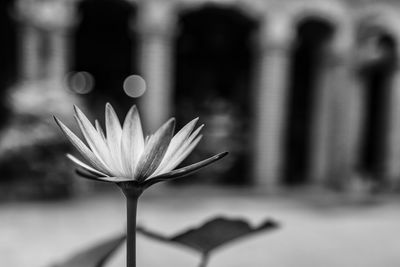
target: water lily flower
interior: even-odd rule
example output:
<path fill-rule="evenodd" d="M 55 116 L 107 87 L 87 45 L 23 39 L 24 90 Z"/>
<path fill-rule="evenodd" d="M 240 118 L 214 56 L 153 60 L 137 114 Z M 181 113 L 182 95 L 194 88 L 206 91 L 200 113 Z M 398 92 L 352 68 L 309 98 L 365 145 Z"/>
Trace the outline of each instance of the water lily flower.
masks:
<path fill-rule="evenodd" d="M 70 154 L 66 155 L 70 160 L 83 169 L 78 171 L 83 177 L 109 182 L 135 182 L 146 187 L 158 182 L 185 176 L 225 156 L 228 153 L 222 153 L 186 167 L 175 169 L 192 151 L 202 138 L 200 132 L 204 125 L 200 126 L 194 130 L 198 118 L 194 119 L 184 126 L 179 132 L 174 135 L 175 119 L 170 119 L 159 128 L 155 133 L 144 138 L 141 122 L 137 108 L 133 106 L 127 114 L 122 126 L 111 104 L 107 103 L 105 111 L 105 133 L 96 119 L 94 126 L 79 108 L 74 106 L 76 120 L 85 140 L 87 145 L 56 117 L 55 120 L 65 135 L 85 159 L 86 163 Z"/>
<path fill-rule="evenodd" d="M 224 157 L 227 153 L 221 153 L 207 159 L 179 169 L 175 169 L 193 150 L 202 138 L 200 134 L 203 124 L 194 130 L 198 118 L 192 120 L 174 135 L 175 119 L 170 119 L 159 128 L 154 134 L 144 137 L 138 110 L 134 105 L 127 114 L 122 126 L 112 106 L 107 102 L 105 114 L 105 132 L 96 120 L 94 126 L 79 108 L 75 106 L 75 118 L 87 144 L 75 135 L 71 130 L 55 117 L 57 123 L 65 135 L 80 153 L 86 162 L 80 160 L 71 154 L 66 156 L 82 169 L 76 172 L 86 178 L 115 183 L 120 187 L 126 198 L 127 202 L 127 267 L 136 267 L 136 218 L 138 199 L 144 190 L 155 183 L 180 177 L 190 174 Z"/>

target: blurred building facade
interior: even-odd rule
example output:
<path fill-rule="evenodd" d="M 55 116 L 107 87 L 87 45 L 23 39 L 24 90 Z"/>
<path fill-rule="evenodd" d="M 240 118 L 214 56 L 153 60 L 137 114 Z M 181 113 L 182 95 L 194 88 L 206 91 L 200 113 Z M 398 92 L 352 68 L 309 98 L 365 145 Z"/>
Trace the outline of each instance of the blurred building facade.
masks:
<path fill-rule="evenodd" d="M 48 112 L 70 117 L 69 106 L 78 100 L 95 112 L 106 100 L 115 104 L 122 113 L 133 103 L 138 103 L 146 127 L 153 130 L 170 116 L 176 116 L 181 124 L 198 115 L 207 125 L 204 142 L 195 158 L 223 150 L 231 151 L 231 158 L 207 176 L 220 175 L 222 182 L 231 181 L 269 187 L 281 184 L 325 184 L 346 185 L 355 178 L 393 184 L 400 182 L 400 74 L 398 66 L 398 44 L 400 36 L 400 3 L 396 1 L 339 0 L 285 1 L 260 0 L 29 0 L 4 1 L 2 11 L 5 15 L 0 30 L 4 36 L 1 67 L 3 77 L 12 78 L 3 88 L 4 99 L 9 99 L 10 113 L 18 113 L 22 106 L 29 110 L 32 101 L 36 101 L 40 107 L 54 106 Z M 130 98 L 125 94 L 139 96 L 144 92 L 131 92 L 123 85 L 133 73 L 145 78 L 147 89 L 140 98 Z M 32 92 L 37 98 L 25 99 L 28 93 L 18 96 L 18 92 Z M 75 93 L 62 85 L 76 86 Z M 58 96 L 42 102 L 56 91 Z"/>

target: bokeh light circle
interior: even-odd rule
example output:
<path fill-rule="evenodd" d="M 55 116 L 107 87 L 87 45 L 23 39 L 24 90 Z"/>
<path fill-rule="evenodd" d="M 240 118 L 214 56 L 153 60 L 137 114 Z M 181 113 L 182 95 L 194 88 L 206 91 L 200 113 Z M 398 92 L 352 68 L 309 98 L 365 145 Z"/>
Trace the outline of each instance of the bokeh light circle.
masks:
<path fill-rule="evenodd" d="M 124 80 L 123 87 L 124 92 L 129 96 L 133 98 L 137 98 L 141 96 L 145 93 L 146 89 L 146 83 L 144 79 L 141 76 L 137 75 L 130 75 Z"/>
<path fill-rule="evenodd" d="M 87 94 L 93 90 L 95 82 L 93 75 L 85 71 L 80 71 L 82 72 L 73 72 L 67 75 L 67 80 L 68 88 L 72 91 L 78 94 Z"/>

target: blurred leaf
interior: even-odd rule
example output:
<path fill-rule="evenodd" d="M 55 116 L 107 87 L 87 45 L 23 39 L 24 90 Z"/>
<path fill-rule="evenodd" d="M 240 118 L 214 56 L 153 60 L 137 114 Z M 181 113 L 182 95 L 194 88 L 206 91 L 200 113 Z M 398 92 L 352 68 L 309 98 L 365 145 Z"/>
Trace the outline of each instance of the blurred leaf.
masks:
<path fill-rule="evenodd" d="M 196 228 L 192 228 L 188 230 L 171 237 L 167 237 L 162 235 L 145 229 L 139 226 L 137 230 L 140 233 L 154 239 L 166 242 L 176 243 L 193 249 L 204 255 L 208 254 L 213 250 L 234 240 L 260 232 L 277 228 L 278 226 L 277 222 L 269 219 L 265 220 L 262 224 L 257 227 L 252 227 L 247 221 L 240 219 L 231 219 L 220 217 L 216 217 L 206 222 L 202 225 Z"/>
<path fill-rule="evenodd" d="M 100 267 L 104 266 L 104 265 L 107 260 L 123 242 L 125 239 L 125 235 L 120 235 L 118 236 L 88 248 L 85 250 L 75 255 L 63 263 L 59 264 L 53 265 L 53 267 Z"/>

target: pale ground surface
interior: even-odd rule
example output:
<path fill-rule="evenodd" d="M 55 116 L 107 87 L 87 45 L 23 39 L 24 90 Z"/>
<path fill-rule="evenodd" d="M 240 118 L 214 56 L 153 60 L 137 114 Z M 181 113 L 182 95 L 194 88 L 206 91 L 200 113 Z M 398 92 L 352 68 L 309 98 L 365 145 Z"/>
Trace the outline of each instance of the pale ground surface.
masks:
<path fill-rule="evenodd" d="M 273 196 L 258 192 L 233 189 L 189 188 L 182 187 L 172 188 L 155 187 L 147 192 L 141 200 L 139 211 L 140 223 L 150 229 L 155 229 L 161 233 L 172 234 L 216 215 L 247 218 L 255 225 L 265 218 L 272 217 L 282 222 L 282 228 L 273 233 L 268 233 L 246 239 L 223 248 L 212 256 L 209 267 L 334 267 L 400 267 L 400 198 L 387 196 L 368 204 L 342 196 L 320 193 L 311 191 L 299 193 L 283 193 Z M 0 267 L 45 267 L 52 263 L 61 261 L 79 249 L 123 231 L 125 223 L 125 208 L 123 199 L 117 190 L 106 194 L 50 203 L 8 203 L 0 204 Z M 196 254 L 186 249 L 155 242 L 144 237 L 138 237 L 138 267 L 186 267 L 197 266 L 198 258 Z M 110 261 L 109 266 L 124 267 L 124 247 Z"/>

